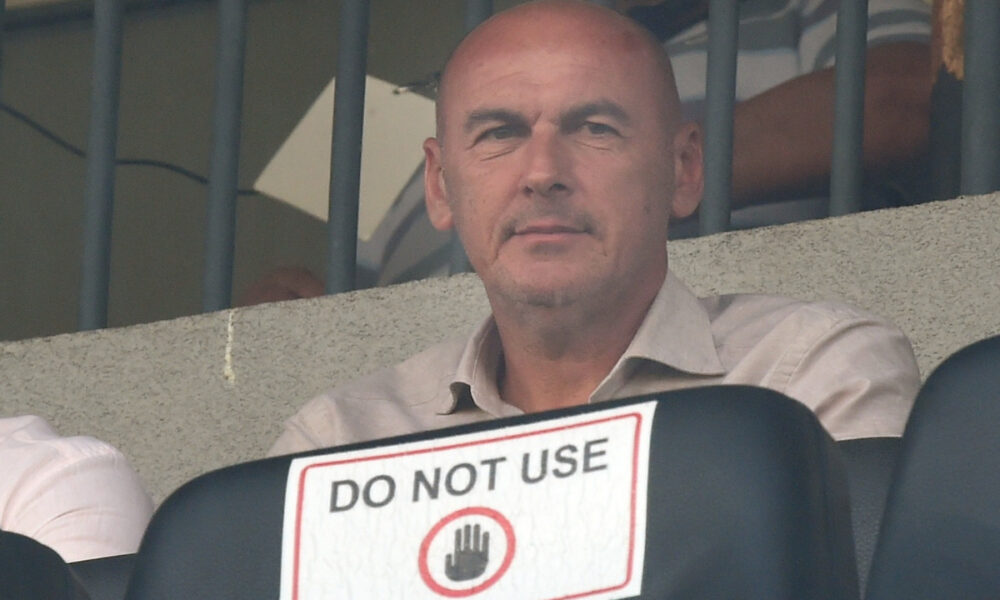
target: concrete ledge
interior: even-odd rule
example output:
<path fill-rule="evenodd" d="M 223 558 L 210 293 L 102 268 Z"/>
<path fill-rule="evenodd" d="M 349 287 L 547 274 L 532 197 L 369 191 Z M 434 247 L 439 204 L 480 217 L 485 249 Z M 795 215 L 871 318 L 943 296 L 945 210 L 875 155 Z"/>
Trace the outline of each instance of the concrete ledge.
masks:
<path fill-rule="evenodd" d="M 489 308 L 476 276 L 466 275 L 319 298 L 226 311 L 120 329 L 81 333 L 0 344 L 0 415 L 39 414 L 65 435 L 90 434 L 118 446 L 132 460 L 157 502 L 183 482 L 207 470 L 262 456 L 279 432 L 283 420 L 317 392 L 398 361 L 443 338 L 470 329 Z M 670 245 L 671 267 L 699 293 L 764 292 L 809 299 L 836 298 L 864 307 L 895 321 L 912 339 L 924 377 L 948 354 L 974 341 L 1000 332 L 1000 193 L 911 207 L 679 241 Z"/>

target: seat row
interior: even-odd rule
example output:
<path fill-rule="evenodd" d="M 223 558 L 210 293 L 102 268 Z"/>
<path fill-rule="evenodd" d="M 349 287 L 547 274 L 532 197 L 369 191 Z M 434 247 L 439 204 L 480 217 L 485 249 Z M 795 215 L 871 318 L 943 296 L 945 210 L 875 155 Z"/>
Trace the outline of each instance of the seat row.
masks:
<path fill-rule="evenodd" d="M 833 442 L 808 408 L 771 390 L 736 386 L 703 387 L 244 463 L 209 473 L 182 486 L 157 510 L 137 554 L 65 565 L 54 552 L 12 533 L 0 537 L 0 596 L 22 598 L 156 599 L 167 598 L 308 598 L 318 591 L 351 598 L 417 597 L 532 598 L 571 597 L 632 598 L 865 598 L 870 599 L 997 598 L 1000 592 L 1000 368 L 1000 335 L 969 346 L 940 364 L 921 389 L 903 437 Z"/>

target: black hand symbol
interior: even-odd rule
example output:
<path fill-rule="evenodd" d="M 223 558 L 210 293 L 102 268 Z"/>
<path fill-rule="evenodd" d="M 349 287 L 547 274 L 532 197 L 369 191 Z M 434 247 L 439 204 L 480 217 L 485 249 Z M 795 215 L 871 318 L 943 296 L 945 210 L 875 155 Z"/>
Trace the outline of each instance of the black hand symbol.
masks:
<path fill-rule="evenodd" d="M 462 528 L 455 529 L 455 536 L 454 553 L 450 553 L 446 556 L 445 567 L 445 574 L 451 581 L 463 581 L 476 578 L 484 573 L 489 560 L 489 532 L 481 532 L 479 523 L 472 527 L 467 524 Z"/>

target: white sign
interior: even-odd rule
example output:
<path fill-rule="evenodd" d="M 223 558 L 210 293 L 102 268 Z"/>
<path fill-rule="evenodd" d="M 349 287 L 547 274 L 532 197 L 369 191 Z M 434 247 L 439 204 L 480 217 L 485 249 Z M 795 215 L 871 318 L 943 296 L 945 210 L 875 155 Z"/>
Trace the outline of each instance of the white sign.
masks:
<path fill-rule="evenodd" d="M 313 600 L 322 598 L 425 599 L 456 598 L 493 599 L 614 599 L 635 596 L 641 592 L 645 542 L 649 441 L 655 401 L 574 416 L 469 434 L 293 460 L 290 466 L 286 496 L 282 551 L 281 600 Z"/>

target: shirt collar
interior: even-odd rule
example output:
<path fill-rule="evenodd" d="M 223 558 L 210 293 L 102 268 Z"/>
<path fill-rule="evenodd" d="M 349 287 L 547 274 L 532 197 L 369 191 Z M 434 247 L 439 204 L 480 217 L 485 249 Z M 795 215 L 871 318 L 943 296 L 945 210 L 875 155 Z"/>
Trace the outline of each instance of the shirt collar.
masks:
<path fill-rule="evenodd" d="M 595 397 L 606 385 L 627 378 L 628 363 L 643 360 L 655 361 L 682 372 L 698 375 L 723 375 L 725 371 L 716 349 L 708 314 L 698 299 L 679 278 L 669 272 L 633 339 L 615 366 L 595 392 Z M 449 414 L 456 410 L 460 402 L 472 401 L 483 410 L 497 417 L 522 414 L 519 409 L 502 401 L 497 388 L 497 378 L 502 352 L 499 335 L 491 314 L 476 328 L 466 344 L 460 359 L 448 394 L 442 395 L 436 413 Z"/>
<path fill-rule="evenodd" d="M 646 359 L 658 362 L 683 372 L 699 375 L 722 375 L 725 371 L 717 352 L 708 314 L 699 300 L 683 282 L 669 271 L 665 280 L 637 332 L 614 370 L 618 369 L 625 360 L 632 358 Z"/>
<path fill-rule="evenodd" d="M 459 402 L 473 402 L 482 409 L 496 416 L 505 416 L 521 413 L 518 409 L 501 401 L 497 387 L 497 382 L 502 349 L 496 325 L 492 313 L 478 325 L 468 340 L 458 363 L 453 381 L 449 387 L 451 393 L 442 396 L 436 412 L 440 414 L 448 414 L 457 410 Z"/>

